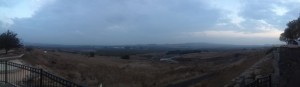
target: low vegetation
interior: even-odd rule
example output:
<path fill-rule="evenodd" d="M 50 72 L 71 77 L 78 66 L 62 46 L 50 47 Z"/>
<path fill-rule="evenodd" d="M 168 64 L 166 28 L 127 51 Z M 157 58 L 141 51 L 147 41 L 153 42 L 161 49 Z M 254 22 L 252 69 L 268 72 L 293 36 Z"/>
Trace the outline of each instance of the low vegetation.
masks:
<path fill-rule="evenodd" d="M 167 55 L 174 54 L 178 54 L 182 55 L 183 54 L 196 53 L 201 53 L 203 51 L 199 50 L 177 50 L 173 51 L 169 51 L 166 53 Z"/>
<path fill-rule="evenodd" d="M 56 51 L 44 53 L 42 49 L 36 49 L 27 51 L 24 57 L 25 61 L 36 66 L 41 67 L 51 72 L 59 75 L 65 78 L 78 83 L 86 85 L 90 87 L 98 87 L 101 83 L 105 87 L 163 87 L 168 86 L 171 84 L 180 84 L 188 86 L 198 85 L 195 83 L 189 83 L 194 80 L 193 78 L 201 76 L 207 74 L 216 73 L 211 77 L 206 77 L 202 79 L 197 79 L 196 82 L 201 83 L 203 87 L 217 87 L 220 85 L 225 85 L 227 80 L 228 81 L 237 76 L 244 70 L 250 66 L 253 62 L 258 61 L 260 57 L 264 56 L 265 51 L 248 50 L 244 51 L 216 52 L 209 52 L 193 53 L 185 54 L 178 58 L 178 63 L 171 63 L 150 59 L 156 57 L 160 57 L 167 56 L 163 53 L 150 53 L 146 54 L 130 55 L 130 60 L 127 60 L 127 57 L 113 56 L 101 56 L 95 55 L 94 57 L 90 57 L 79 54 L 66 53 L 62 52 L 56 52 Z M 190 60 L 188 61 L 180 61 L 182 60 Z"/>

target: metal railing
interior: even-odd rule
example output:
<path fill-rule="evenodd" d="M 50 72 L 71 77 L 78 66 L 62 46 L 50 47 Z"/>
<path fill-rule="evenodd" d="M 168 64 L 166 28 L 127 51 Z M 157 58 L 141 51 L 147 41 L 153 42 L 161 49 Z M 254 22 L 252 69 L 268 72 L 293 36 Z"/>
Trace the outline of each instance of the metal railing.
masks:
<path fill-rule="evenodd" d="M 11 62 L 5 61 L 0 61 L 0 85 L 7 85 L 5 86 L 11 85 L 8 87 L 84 87 L 82 86 L 57 76 L 45 71 L 42 69 L 36 68 L 26 65 L 19 64 Z"/>
<path fill-rule="evenodd" d="M 246 87 L 272 87 L 272 80 L 271 75 L 270 75 L 257 79 L 250 83 L 245 86 Z"/>

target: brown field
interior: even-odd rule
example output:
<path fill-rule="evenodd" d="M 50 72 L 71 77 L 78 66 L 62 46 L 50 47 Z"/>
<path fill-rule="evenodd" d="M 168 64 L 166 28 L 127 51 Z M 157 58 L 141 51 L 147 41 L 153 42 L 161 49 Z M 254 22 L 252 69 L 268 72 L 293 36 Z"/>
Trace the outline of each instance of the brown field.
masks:
<path fill-rule="evenodd" d="M 181 86 L 190 87 L 222 87 L 231 80 L 236 77 L 256 62 L 261 58 L 265 56 L 265 51 L 263 50 L 229 51 L 231 52 L 211 52 L 197 53 L 187 54 L 183 55 L 176 59 L 175 59 L 178 63 L 163 62 L 152 58 L 155 57 L 164 56 L 164 53 L 152 53 L 146 54 L 132 55 L 130 60 L 122 59 L 118 57 L 108 56 L 102 56 L 88 57 L 83 55 L 77 54 L 66 53 L 58 52 L 51 52 L 45 53 L 41 50 L 35 50 L 30 52 L 26 52 L 25 56 L 23 58 L 26 62 L 31 64 L 35 66 L 41 67 L 53 73 L 63 77 L 69 80 L 91 87 L 98 87 L 102 83 L 104 87 L 164 87 L 168 86 L 183 87 Z"/>

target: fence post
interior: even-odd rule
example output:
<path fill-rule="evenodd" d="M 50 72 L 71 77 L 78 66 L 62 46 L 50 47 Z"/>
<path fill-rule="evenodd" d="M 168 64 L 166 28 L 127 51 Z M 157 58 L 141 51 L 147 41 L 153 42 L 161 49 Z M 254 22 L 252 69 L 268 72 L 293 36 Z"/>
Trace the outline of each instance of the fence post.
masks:
<path fill-rule="evenodd" d="M 272 77 L 273 76 L 269 75 L 269 87 L 272 87 Z"/>
<path fill-rule="evenodd" d="M 43 85 L 43 69 L 40 69 L 40 87 L 44 86 Z"/>
<path fill-rule="evenodd" d="M 260 87 L 259 80 L 258 78 L 256 81 L 256 87 Z"/>
<path fill-rule="evenodd" d="M 7 78 L 7 72 L 8 74 L 7 69 L 7 61 L 5 61 L 5 83 L 8 83 Z"/>
<path fill-rule="evenodd" d="M 245 79 L 246 79 L 243 75 L 242 80 L 241 84 L 240 82 L 241 87 L 245 87 L 246 85 Z"/>

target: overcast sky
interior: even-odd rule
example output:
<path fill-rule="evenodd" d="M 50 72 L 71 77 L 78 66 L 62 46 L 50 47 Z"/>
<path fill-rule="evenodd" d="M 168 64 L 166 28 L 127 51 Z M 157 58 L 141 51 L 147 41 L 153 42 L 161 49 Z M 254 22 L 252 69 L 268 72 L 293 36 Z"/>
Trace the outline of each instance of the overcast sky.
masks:
<path fill-rule="evenodd" d="M 295 19 L 299 16 L 300 10 L 300 0 L 0 0 L 0 32 L 4 32 L 8 29 L 18 33 L 23 42 L 57 44 L 100 45 L 140 44 L 155 44 L 178 43 L 203 42 L 210 43 L 235 44 L 249 45 L 276 44 L 281 43 L 278 39 L 280 34 L 286 27 L 286 23 L 291 20 Z"/>

